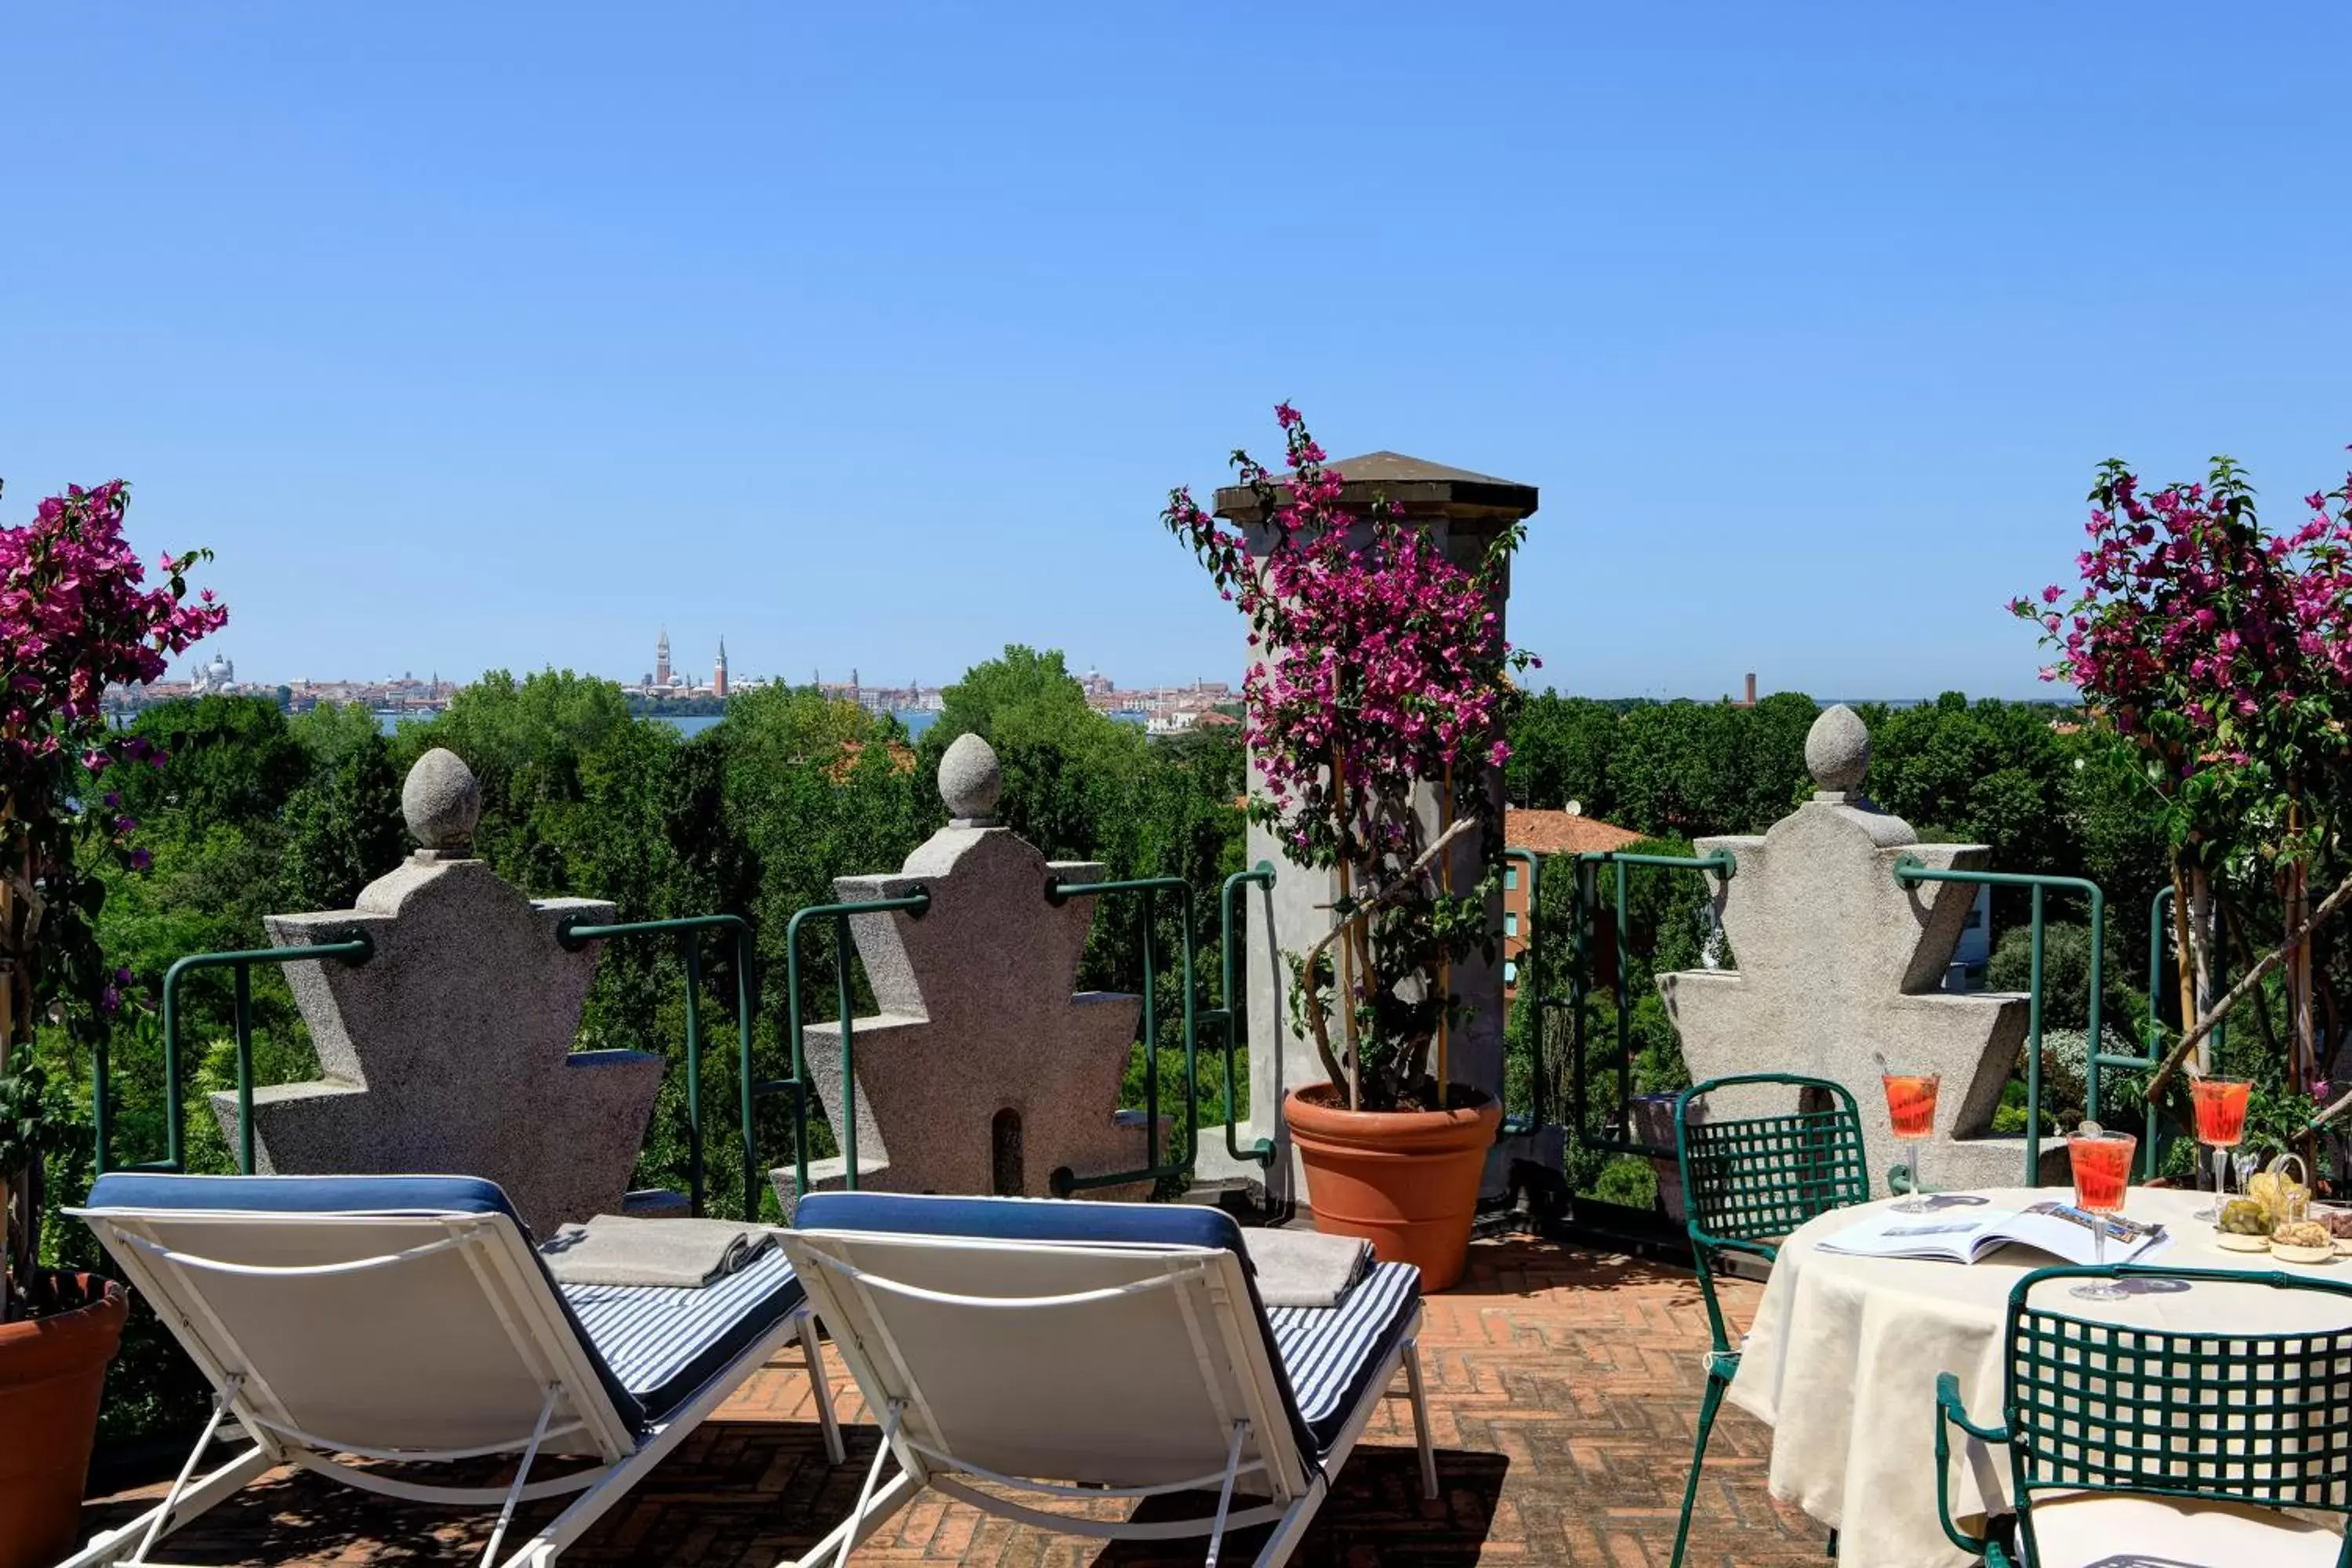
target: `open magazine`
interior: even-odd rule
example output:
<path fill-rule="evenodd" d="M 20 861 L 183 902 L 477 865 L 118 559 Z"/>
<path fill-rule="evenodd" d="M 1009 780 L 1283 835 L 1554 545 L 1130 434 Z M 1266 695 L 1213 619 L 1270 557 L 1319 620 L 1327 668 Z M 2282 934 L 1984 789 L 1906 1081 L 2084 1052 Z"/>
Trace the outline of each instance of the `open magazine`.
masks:
<path fill-rule="evenodd" d="M 2087 1265 L 2095 1261 L 2095 1227 L 2104 1219 L 2107 1231 L 2105 1253 L 2108 1263 L 2134 1261 L 2168 1240 L 2163 1227 L 2116 1215 L 2097 1216 L 2053 1199 L 2021 1210 L 1987 1207 L 1950 1207 L 1913 1214 L 1884 1209 L 1821 1242 L 1822 1249 L 1854 1255 L 1937 1259 L 1970 1264 L 2006 1246 L 2025 1246 L 2074 1263 Z"/>

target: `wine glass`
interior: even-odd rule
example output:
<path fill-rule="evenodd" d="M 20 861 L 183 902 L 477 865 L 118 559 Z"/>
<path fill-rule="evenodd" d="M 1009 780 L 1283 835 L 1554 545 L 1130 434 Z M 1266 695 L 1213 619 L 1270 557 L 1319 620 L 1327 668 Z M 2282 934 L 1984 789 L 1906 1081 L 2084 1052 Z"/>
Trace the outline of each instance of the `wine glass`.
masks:
<path fill-rule="evenodd" d="M 2247 1080 L 2204 1078 L 2191 1080 L 2190 1089 L 2199 1142 L 2212 1151 L 2216 1178 L 2215 1196 L 2211 1206 L 2191 1216 L 2199 1220 L 2218 1222 L 2227 1200 L 2231 1152 L 2242 1142 L 2251 1086 Z"/>
<path fill-rule="evenodd" d="M 2068 1137 L 2068 1149 L 2076 1207 L 2091 1215 L 2095 1223 L 2095 1258 L 2097 1267 L 2104 1268 L 2108 1215 L 2123 1213 L 2137 1140 L 2131 1133 L 2086 1129 Z M 2077 1284 L 2069 1293 L 2077 1298 L 2099 1300 L 2118 1300 L 2128 1294 L 2116 1279 L 2103 1279 Z"/>
<path fill-rule="evenodd" d="M 1881 1074 L 1895 1140 L 1909 1143 L 1910 1195 L 1895 1205 L 1895 1212 L 1916 1214 L 1929 1208 L 1921 1174 L 1921 1160 L 1925 1143 L 1932 1138 L 1939 1084 L 1939 1073 L 1907 1074 L 1890 1072 Z"/>

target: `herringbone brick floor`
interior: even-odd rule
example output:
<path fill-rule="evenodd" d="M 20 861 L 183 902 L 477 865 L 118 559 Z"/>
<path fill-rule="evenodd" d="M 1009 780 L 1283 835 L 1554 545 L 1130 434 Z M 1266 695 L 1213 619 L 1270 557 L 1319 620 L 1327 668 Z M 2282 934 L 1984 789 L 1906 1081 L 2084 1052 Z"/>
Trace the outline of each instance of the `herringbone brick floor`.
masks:
<path fill-rule="evenodd" d="M 1402 1377 L 1344 1470 L 1294 1562 L 1315 1565 L 1518 1563 L 1663 1568 L 1668 1560 L 1702 1381 L 1706 1330 L 1696 1286 L 1689 1272 L 1528 1239 L 1478 1242 L 1469 1276 L 1457 1289 L 1429 1300 L 1423 1346 L 1443 1497 L 1432 1504 L 1419 1498 Z M 576 1568 L 632 1564 L 762 1568 L 796 1556 L 850 1510 L 878 1436 L 835 1359 L 826 1357 L 851 1428 L 849 1465 L 825 1465 L 798 1347 L 782 1352 L 562 1559 Z M 174 1538 L 165 1554 L 175 1563 L 394 1564 L 469 1561 L 481 1552 L 489 1519 L 446 1520 L 427 1507 L 394 1503 L 299 1475 L 269 1479 Z M 919 1499 L 852 1559 L 856 1564 L 959 1564 L 968 1568 L 1144 1568 L 1200 1562 L 1200 1543 L 1112 1544 L 1007 1524 L 932 1494 Z M 1729 1409 L 1716 1428 L 1687 1561 L 1699 1568 L 1812 1568 L 1822 1563 L 1826 1531 L 1766 1496 L 1763 1471 L 1770 1433 Z M 161 1488 L 90 1503 L 89 1528 L 112 1527 Z M 1754 1307 L 1756 1286 L 1728 1283 L 1728 1306 L 1743 1325 Z M 1223 1560 L 1247 1563 L 1261 1532 L 1230 1540 Z"/>

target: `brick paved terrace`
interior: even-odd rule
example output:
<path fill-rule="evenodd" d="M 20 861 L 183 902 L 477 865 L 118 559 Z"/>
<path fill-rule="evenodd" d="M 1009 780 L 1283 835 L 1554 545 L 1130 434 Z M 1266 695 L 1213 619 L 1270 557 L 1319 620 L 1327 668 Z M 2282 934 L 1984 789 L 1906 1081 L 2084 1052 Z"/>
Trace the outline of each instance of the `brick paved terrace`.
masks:
<path fill-rule="evenodd" d="M 1549 1563 L 1662 1568 L 1668 1562 L 1701 1384 L 1706 1322 L 1689 1271 L 1526 1238 L 1478 1242 L 1464 1285 L 1428 1301 L 1423 1348 L 1443 1498 L 1420 1500 L 1401 1377 L 1293 1561 L 1301 1564 Z M 562 1559 L 572 1564 L 769 1565 L 798 1554 L 848 1512 L 879 1436 L 837 1362 L 827 1356 L 849 1428 L 850 1464 L 825 1465 L 800 1352 L 789 1347 Z M 400 1564 L 467 1561 L 482 1548 L 490 1517 L 460 1520 L 291 1474 L 268 1479 L 173 1539 L 174 1563 Z M 854 1563 L 1051 1568 L 1199 1563 L 1201 1543 L 1110 1543 L 1013 1526 L 927 1493 L 853 1558 Z M 1728 1408 L 1716 1427 L 1688 1561 L 1705 1568 L 1822 1563 L 1826 1532 L 1765 1494 L 1769 1431 Z M 89 1503 L 88 1529 L 115 1526 L 161 1487 Z M 1759 1288 L 1727 1284 L 1727 1306 L 1744 1327 Z M 1248 1563 L 1259 1531 L 1229 1541 L 1225 1561 Z"/>

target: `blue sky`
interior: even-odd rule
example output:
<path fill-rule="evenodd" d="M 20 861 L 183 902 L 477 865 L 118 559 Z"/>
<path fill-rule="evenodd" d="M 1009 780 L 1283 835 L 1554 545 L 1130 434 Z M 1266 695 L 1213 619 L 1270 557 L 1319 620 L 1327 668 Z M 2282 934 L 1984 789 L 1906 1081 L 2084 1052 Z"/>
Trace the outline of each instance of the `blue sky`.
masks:
<path fill-rule="evenodd" d="M 1336 455 L 1389 447 L 1541 487 L 1510 616 L 1563 690 L 1714 697 L 1741 679 L 1829 696 L 2035 692 L 2036 650 L 2000 603 L 2069 571 L 2092 466 L 2114 454 L 2170 477 L 2225 450 L 2252 464 L 2275 514 L 2342 474 L 2352 433 L 2351 10 L 2337 5 L 32 5 L 0 9 L 0 520 L 68 481 L 133 480 L 133 538 L 149 551 L 208 542 L 233 619 L 218 642 L 250 679 L 564 667 L 635 679 L 666 623 L 682 664 L 702 668 L 723 634 L 735 673 L 938 682 L 1016 639 L 1137 683 L 1236 673 L 1242 629 L 1155 519 L 1170 483 L 1215 484 L 1232 446 L 1276 447 L 1269 405 L 1293 398 Z"/>

